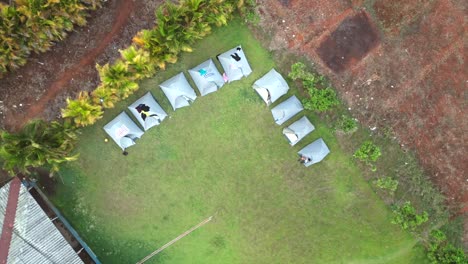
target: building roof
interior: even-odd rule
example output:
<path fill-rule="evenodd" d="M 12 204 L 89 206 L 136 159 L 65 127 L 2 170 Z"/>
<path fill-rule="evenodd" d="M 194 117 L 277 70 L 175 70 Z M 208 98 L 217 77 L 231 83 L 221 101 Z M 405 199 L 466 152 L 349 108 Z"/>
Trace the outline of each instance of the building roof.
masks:
<path fill-rule="evenodd" d="M 68 263 L 73 264 L 84 263 L 81 259 L 28 191 L 26 187 L 22 185 L 18 178 L 15 178 L 0 189 L 0 227 L 2 227 L 0 237 L 0 264 L 13 263 L 32 263 L 36 264 L 45 263 Z"/>

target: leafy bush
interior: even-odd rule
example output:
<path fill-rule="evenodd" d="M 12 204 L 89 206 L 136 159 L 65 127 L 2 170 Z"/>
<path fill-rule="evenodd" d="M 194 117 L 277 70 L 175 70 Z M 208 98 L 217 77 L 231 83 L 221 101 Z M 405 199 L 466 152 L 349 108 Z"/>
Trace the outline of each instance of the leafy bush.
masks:
<path fill-rule="evenodd" d="M 340 119 L 338 120 L 336 124 L 335 129 L 342 131 L 345 133 L 347 133 L 354 132 L 357 128 L 357 123 L 355 119 L 346 115 L 342 115 Z"/>
<path fill-rule="evenodd" d="M 392 223 L 400 225 L 403 229 L 407 230 L 415 230 L 419 226 L 424 223 L 428 221 L 428 213 L 424 211 L 422 214 L 417 214 L 415 208 L 411 204 L 411 202 L 407 201 L 401 206 L 394 206 L 393 210 L 394 214 L 394 218 L 392 219 Z"/>
<path fill-rule="evenodd" d="M 310 99 L 306 100 L 303 101 L 304 107 L 304 108 L 309 110 L 324 111 L 331 109 L 334 106 L 339 104 L 340 103 L 334 90 L 330 88 L 320 89 L 313 88 L 309 88 L 308 91 L 309 96 L 310 94 Z"/>
<path fill-rule="evenodd" d="M 102 107 L 93 103 L 91 99 L 86 92 L 80 92 L 78 99 L 74 100 L 67 99 L 67 107 L 64 109 L 62 109 L 62 118 L 70 118 L 77 127 L 90 125 L 95 123 L 99 119 L 103 117 Z"/>
<path fill-rule="evenodd" d="M 381 151 L 379 147 L 375 145 L 372 141 L 368 140 L 363 143 L 359 149 L 355 152 L 353 156 L 361 161 L 362 161 L 371 166 L 373 171 L 377 170 L 376 169 L 375 165 L 372 163 L 375 162 L 381 155 Z"/>
<path fill-rule="evenodd" d="M 19 132 L 14 134 L 3 131 L 0 134 L 0 157 L 3 161 L 3 169 L 7 171 L 10 175 L 15 175 L 19 172 L 29 174 L 32 167 L 36 167 L 49 166 L 52 172 L 58 171 L 60 163 L 75 160 L 78 156 L 70 154 L 74 148 L 77 140 L 77 136 L 74 129 L 67 124 L 62 124 L 55 121 L 50 123 L 40 120 L 35 120 L 26 124 Z"/>
<path fill-rule="evenodd" d="M 305 64 L 301 62 L 296 62 L 291 66 L 291 70 L 289 74 L 288 75 L 292 80 L 296 80 L 298 79 L 302 80 L 302 82 L 303 86 L 307 89 L 316 88 L 319 86 L 325 86 L 325 77 L 321 75 L 307 71 L 307 68 Z"/>
<path fill-rule="evenodd" d="M 378 188 L 382 189 L 387 190 L 392 194 L 396 191 L 399 183 L 398 180 L 396 180 L 390 177 L 382 177 L 384 178 L 380 178 L 374 181 L 374 183 Z"/>
<path fill-rule="evenodd" d="M 461 248 L 457 248 L 451 244 L 447 242 L 447 237 L 442 231 L 438 230 L 433 230 L 430 235 L 430 239 L 428 248 L 427 255 L 432 264 L 464 264 L 468 263 L 468 259 Z"/>
<path fill-rule="evenodd" d="M 25 64 L 29 55 L 33 52 L 38 53 L 47 51 L 53 44 L 53 42 L 63 40 L 69 31 L 73 30 L 74 25 L 82 26 L 86 24 L 87 11 L 94 9 L 100 5 L 101 0 L 79 1 L 81 0 L 50 1 L 36 0 L 20 1 L 16 0 L 14 6 L 5 5 L 5 6 L 0 5 L 0 78 L 7 72 L 15 69 Z"/>

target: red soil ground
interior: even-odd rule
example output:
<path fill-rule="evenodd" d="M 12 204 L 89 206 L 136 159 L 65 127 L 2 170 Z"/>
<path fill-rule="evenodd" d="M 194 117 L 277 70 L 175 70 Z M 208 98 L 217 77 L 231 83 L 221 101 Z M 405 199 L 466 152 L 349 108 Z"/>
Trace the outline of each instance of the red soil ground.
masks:
<path fill-rule="evenodd" d="M 379 128 L 391 128 L 395 133 L 402 147 L 414 150 L 433 180 L 445 194 L 453 211 L 465 216 L 465 241 L 468 242 L 468 183 L 467 136 L 468 126 L 466 114 L 467 69 L 465 63 L 467 51 L 465 14 L 468 6 L 466 1 L 456 0 L 406 1 L 368 0 L 282 0 L 272 1 L 262 0 L 260 10 L 262 15 L 261 28 L 270 36 L 266 45 L 273 50 L 291 49 L 300 55 L 306 56 L 313 61 L 318 71 L 329 76 L 343 99 L 348 103 L 353 115 L 366 125 Z"/>
<path fill-rule="evenodd" d="M 88 21 L 88 26 L 76 29 L 65 41 L 59 43 L 50 51 L 46 53 L 32 56 L 26 66 L 0 80 L 0 126 L 10 130 L 15 130 L 22 126 L 26 121 L 35 118 L 54 119 L 60 117 L 60 108 L 64 106 L 67 97 L 73 97 L 81 90 L 89 91 L 95 88 L 98 82 L 98 76 L 95 67 L 96 63 L 103 64 L 111 61 L 118 56 L 118 50 L 127 47 L 131 42 L 132 37 L 141 29 L 151 27 L 154 23 L 154 9 L 163 1 L 159 0 L 149 1 L 118 0 L 105 3 L 103 7 L 92 14 Z"/>
<path fill-rule="evenodd" d="M 415 151 L 434 181 L 446 195 L 451 206 L 457 213 L 468 215 L 468 188 L 466 148 L 468 125 L 465 117 L 466 101 L 467 69 L 464 64 L 468 48 L 464 35 L 467 28 L 465 21 L 468 4 L 462 0 L 393 0 L 258 0 L 261 17 L 261 27 L 269 37 L 265 44 L 272 50 L 288 49 L 310 58 L 320 72 L 330 77 L 341 96 L 351 108 L 353 113 L 363 124 L 378 128 L 389 127 L 395 132 L 402 146 L 410 148 Z M 98 84 L 98 76 L 94 66 L 114 60 L 118 55 L 118 50 L 129 45 L 136 32 L 153 24 L 155 8 L 162 0 L 117 0 L 107 2 L 103 8 L 93 13 L 89 20 L 89 26 L 75 30 L 65 41 L 58 44 L 48 53 L 32 56 L 26 66 L 0 80 L 0 127 L 15 130 L 29 118 L 36 117 L 52 120 L 58 117 L 67 97 L 75 97 L 80 90 L 91 91 Z M 468 216 L 465 225 L 468 231 Z"/>

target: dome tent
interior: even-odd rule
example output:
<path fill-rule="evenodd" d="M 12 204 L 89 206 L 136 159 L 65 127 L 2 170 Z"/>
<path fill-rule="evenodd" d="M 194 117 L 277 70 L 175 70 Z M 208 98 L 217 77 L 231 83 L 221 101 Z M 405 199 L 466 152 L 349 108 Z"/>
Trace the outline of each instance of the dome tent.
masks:
<path fill-rule="evenodd" d="M 135 144 L 135 140 L 140 138 L 144 133 L 130 118 L 124 111 L 115 118 L 106 125 L 105 124 L 104 129 L 109 136 L 117 143 L 122 150 L 124 150 L 129 147 Z"/>
<path fill-rule="evenodd" d="M 167 116 L 167 114 L 161 107 L 154 98 L 150 91 L 142 97 L 136 101 L 131 105 L 128 108 L 138 121 L 144 129 L 145 131 L 152 127 L 160 124 Z"/>
<path fill-rule="evenodd" d="M 271 111 L 276 124 L 280 125 L 282 124 L 291 118 L 298 113 L 303 110 L 303 107 L 301 103 L 297 98 L 296 96 L 291 96 L 291 97 L 274 107 Z"/>
<path fill-rule="evenodd" d="M 306 116 L 305 116 L 293 123 L 289 126 L 283 129 L 283 133 L 288 140 L 291 146 L 293 146 L 310 133 L 315 129 L 314 125 L 310 122 Z"/>
<path fill-rule="evenodd" d="M 288 85 L 284 78 L 274 68 L 266 74 L 261 78 L 256 81 L 252 86 L 265 102 L 268 105 L 272 104 L 279 98 L 283 95 L 287 93 L 289 89 Z"/>
<path fill-rule="evenodd" d="M 188 82 L 183 73 L 182 72 L 164 82 L 160 86 L 170 103 L 174 110 L 183 107 L 187 106 L 196 99 L 197 96 L 195 92 Z"/>
<path fill-rule="evenodd" d="M 228 78 L 229 83 L 230 82 L 238 80 L 251 74 L 252 70 L 249 64 L 241 46 L 240 45 L 236 47 L 217 56 L 217 57 L 223 68 Z"/>
<path fill-rule="evenodd" d="M 224 81 L 221 75 L 217 69 L 212 59 L 210 59 L 189 70 L 188 71 L 191 77 L 194 81 L 197 87 L 200 92 L 201 96 L 204 96 L 208 94 L 216 91 L 224 85 Z"/>
<path fill-rule="evenodd" d="M 309 161 L 304 162 L 304 166 L 308 167 L 323 160 L 330 152 L 329 148 L 328 147 L 325 143 L 322 138 L 319 138 L 299 151 L 298 153 L 301 157 L 305 157 L 309 159 Z"/>

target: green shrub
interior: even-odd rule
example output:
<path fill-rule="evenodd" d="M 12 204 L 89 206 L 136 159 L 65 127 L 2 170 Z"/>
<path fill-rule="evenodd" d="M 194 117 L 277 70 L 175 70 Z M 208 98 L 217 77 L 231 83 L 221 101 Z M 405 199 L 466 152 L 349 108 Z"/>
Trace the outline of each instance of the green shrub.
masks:
<path fill-rule="evenodd" d="M 398 180 L 396 180 L 390 177 L 382 177 L 384 178 L 380 178 L 374 181 L 374 183 L 378 188 L 386 190 L 390 192 L 390 194 L 393 194 L 397 189 L 399 183 Z"/>
<path fill-rule="evenodd" d="M 326 111 L 330 109 L 334 106 L 339 104 L 340 102 L 338 99 L 334 90 L 330 88 L 320 89 L 312 88 L 308 88 L 308 94 L 310 95 L 310 99 L 303 100 L 304 108 L 309 110 L 322 111 Z"/>
<path fill-rule="evenodd" d="M 77 140 L 77 136 L 74 128 L 70 126 L 66 123 L 64 124 L 54 121 L 50 123 L 40 120 L 34 120 L 27 123 L 19 132 L 14 134 L 4 131 L 0 131 L 0 159 L 3 160 L 3 169 L 13 176 L 19 173 L 29 174 L 31 168 L 46 166 L 50 168 L 52 173 L 59 170 L 59 165 L 62 163 L 75 160 L 78 156 L 71 154 L 75 146 Z"/>
<path fill-rule="evenodd" d="M 293 80 L 302 80 L 302 82 L 303 86 L 307 89 L 316 88 L 318 88 L 318 86 L 325 86 L 325 77 L 321 75 L 307 71 L 307 68 L 305 64 L 301 62 L 296 62 L 291 66 L 291 70 L 289 74 L 287 75 Z"/>
<path fill-rule="evenodd" d="M 343 132 L 346 133 L 354 132 L 357 128 L 357 123 L 355 119 L 351 117 L 346 115 L 342 115 L 340 119 L 337 122 L 335 126 L 335 129 Z"/>
<path fill-rule="evenodd" d="M 428 213 L 424 211 L 420 214 L 416 214 L 416 210 L 411 204 L 411 202 L 407 201 L 401 206 L 393 206 L 394 217 L 391 223 L 400 225 L 404 229 L 413 231 L 419 226 L 428 221 Z"/>
<path fill-rule="evenodd" d="M 86 24 L 87 11 L 94 9 L 99 6 L 102 1 L 98 0 L 82 1 L 78 0 L 56 1 L 30 0 L 26 1 L 14 1 L 16 5 L 2 5 L 0 2 L 0 78 L 7 72 L 18 68 L 26 63 L 27 59 L 32 52 L 37 53 L 45 52 L 51 48 L 54 42 L 62 40 L 66 37 L 67 33 L 73 30 L 74 25 L 82 26 Z"/>
<path fill-rule="evenodd" d="M 376 171 L 376 166 L 372 163 L 377 161 L 377 160 L 381 155 L 381 151 L 379 147 L 375 145 L 372 141 L 368 140 L 363 143 L 359 149 L 355 152 L 353 156 L 363 162 L 371 166 L 372 170 L 372 171 Z"/>
<path fill-rule="evenodd" d="M 442 231 L 438 230 L 433 230 L 430 235 L 429 244 L 427 251 L 427 255 L 432 264 L 464 264 L 468 263 L 468 260 L 465 254 L 461 248 L 458 248 L 447 242 L 446 235 Z"/>

